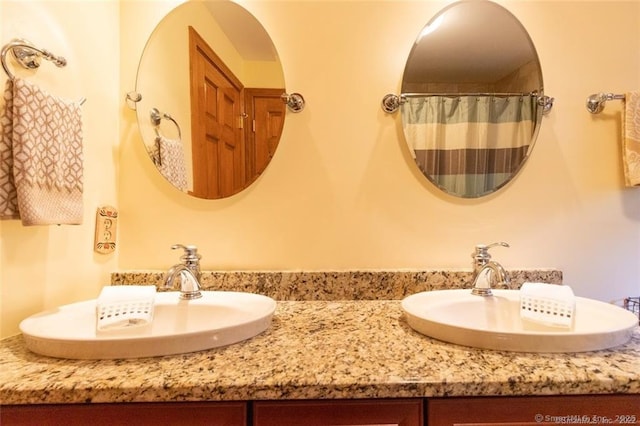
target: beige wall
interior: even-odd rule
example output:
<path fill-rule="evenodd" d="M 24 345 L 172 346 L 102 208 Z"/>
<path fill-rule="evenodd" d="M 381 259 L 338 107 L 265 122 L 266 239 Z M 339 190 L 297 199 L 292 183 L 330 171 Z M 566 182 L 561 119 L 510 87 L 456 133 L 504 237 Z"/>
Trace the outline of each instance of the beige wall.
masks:
<path fill-rule="evenodd" d="M 124 93 L 134 88 L 137 63 L 146 38 L 165 11 L 178 2 L 121 1 L 120 6 L 120 66 L 116 45 L 118 22 L 113 3 L 75 2 L 66 16 L 45 1 L 37 7 L 68 40 L 77 70 L 70 88 L 89 98 L 87 115 L 102 117 L 88 122 L 91 144 L 88 210 L 113 199 L 113 178 L 118 174 L 117 203 L 121 214 L 117 265 L 91 253 L 92 219 L 80 228 L 23 229 L 14 224 L 1 223 L 3 336 L 14 330 L 19 318 L 43 307 L 97 294 L 98 287 L 107 282 L 106 271 L 153 268 L 165 269 L 179 258 L 169 247 L 177 242 L 199 245 L 206 269 L 233 270 L 312 270 L 468 268 L 474 244 L 505 240 L 513 247 L 495 250 L 494 256 L 507 267 L 555 267 L 565 271 L 565 282 L 573 286 L 577 294 L 609 301 L 640 293 L 640 189 L 624 189 L 620 159 L 620 102 L 609 102 L 604 113 L 593 117 L 584 108 L 585 97 L 594 92 L 640 89 L 640 3 L 636 1 L 500 1 L 525 24 L 540 54 L 547 92 L 557 100 L 552 113 L 546 117 L 531 159 L 514 182 L 496 194 L 476 200 L 454 199 L 436 190 L 415 171 L 403 142 L 399 115 L 385 115 L 378 106 L 384 94 L 398 92 L 406 58 L 419 29 L 447 2 L 435 1 L 241 1 L 268 30 L 282 59 L 288 91 L 303 93 L 308 103 L 302 114 L 289 113 L 278 151 L 262 177 L 244 192 L 225 200 L 193 200 L 169 186 L 154 170 L 137 133 L 135 114 L 123 105 Z M 104 8 L 107 18 L 74 25 L 71 17 L 89 7 Z M 3 41 L 9 38 L 6 23 L 14 21 L 2 10 Z M 92 52 L 90 43 L 103 44 L 103 52 Z M 120 125 L 120 148 L 114 152 L 118 137 L 112 133 Z M 108 176 L 104 187 L 98 169 Z M 586 31 L 597 22 L 599 31 Z M 114 85 L 120 70 L 120 88 Z M 13 289 L 30 289 L 25 295 Z"/>
<path fill-rule="evenodd" d="M 421 27 L 443 6 L 445 2 L 359 1 L 247 1 L 242 3 L 261 21 L 274 40 L 282 59 L 288 91 L 301 91 L 309 103 L 301 114 L 289 114 L 279 149 L 263 176 L 249 189 L 229 199 L 214 201 L 193 200 L 179 193 L 151 172 L 135 134 L 123 143 L 121 162 L 123 187 L 119 193 L 124 218 L 120 269 L 167 268 L 178 256 L 167 248 L 176 241 L 200 246 L 205 267 L 215 269 L 326 269 L 467 268 L 474 244 L 506 240 L 513 248 L 496 250 L 495 257 L 509 267 L 556 267 L 565 270 L 566 280 L 579 294 L 610 300 L 640 292 L 640 189 L 623 189 L 620 161 L 620 102 L 610 102 L 604 114 L 593 118 L 583 106 L 589 93 L 606 90 L 617 92 L 640 88 L 640 3 L 634 2 L 502 1 L 527 27 L 539 51 L 548 93 L 558 99 L 552 114 L 546 117 L 532 158 L 515 181 L 497 194 L 477 200 L 454 199 L 437 191 L 414 171 L 402 140 L 399 115 L 385 115 L 378 106 L 384 93 L 398 92 L 406 57 Z M 598 33 L 583 30 L 594 22 L 600 23 Z M 123 50 L 123 59 L 138 52 Z"/>
<path fill-rule="evenodd" d="M 74 301 L 95 297 L 103 284 L 109 283 L 109 273 L 117 268 L 117 254 L 99 255 L 93 252 L 95 215 L 98 205 L 117 205 L 116 178 L 119 110 L 122 98 L 118 82 L 119 58 L 119 7 L 117 2 L 0 1 L 0 40 L 3 45 L 15 37 L 27 38 L 37 46 L 66 57 L 68 64 L 65 68 L 58 68 L 45 60 L 36 73 L 21 72 L 19 68 L 11 68 L 56 95 L 72 99 L 84 97 L 88 100 L 83 106 L 83 122 L 85 169 L 84 189 L 84 223 L 78 226 L 46 226 L 24 227 L 17 221 L 0 221 L 0 337 L 15 334 L 19 320 L 38 311 Z M 0 81 L 3 87 L 7 76 L 0 71 Z"/>

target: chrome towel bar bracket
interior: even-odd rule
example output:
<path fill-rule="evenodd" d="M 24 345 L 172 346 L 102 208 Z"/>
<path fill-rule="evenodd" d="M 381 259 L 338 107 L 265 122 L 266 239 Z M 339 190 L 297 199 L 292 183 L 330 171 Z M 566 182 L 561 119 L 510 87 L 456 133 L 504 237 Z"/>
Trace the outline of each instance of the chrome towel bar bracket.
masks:
<path fill-rule="evenodd" d="M 605 106 L 605 103 L 610 100 L 625 100 L 625 94 L 603 93 L 596 93 L 598 94 L 593 94 L 588 97 L 586 103 L 586 107 L 589 112 L 593 114 L 597 114 L 603 111 Z"/>

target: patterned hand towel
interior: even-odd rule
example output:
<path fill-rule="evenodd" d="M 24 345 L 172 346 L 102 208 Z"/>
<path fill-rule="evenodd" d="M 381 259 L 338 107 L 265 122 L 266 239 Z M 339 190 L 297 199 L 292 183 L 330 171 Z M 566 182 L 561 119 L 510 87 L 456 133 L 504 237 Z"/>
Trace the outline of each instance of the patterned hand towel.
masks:
<path fill-rule="evenodd" d="M 175 187 L 184 192 L 188 190 L 184 148 L 181 140 L 170 139 L 162 136 L 157 136 L 155 141 L 156 143 L 156 152 L 154 158 L 157 166 L 162 175 Z"/>
<path fill-rule="evenodd" d="M 5 90 L 3 94 L 4 105 L 4 109 L 0 115 L 0 215 L 0 219 L 19 219 L 20 217 L 18 210 L 17 195 L 13 172 L 13 145 L 12 141 L 13 133 L 13 80 L 6 80 Z"/>
<path fill-rule="evenodd" d="M 83 164 L 82 125 L 80 103 L 68 101 L 50 95 L 41 89 L 17 77 L 13 82 L 13 96 L 11 145 L 13 164 L 13 175 L 17 199 L 17 209 L 23 225 L 81 224 L 83 215 Z M 4 145 L 7 134 L 3 134 Z"/>
<path fill-rule="evenodd" d="M 625 183 L 628 186 L 636 186 L 640 185 L 640 92 L 630 92 L 625 95 L 625 107 L 623 125 L 623 152 Z"/>

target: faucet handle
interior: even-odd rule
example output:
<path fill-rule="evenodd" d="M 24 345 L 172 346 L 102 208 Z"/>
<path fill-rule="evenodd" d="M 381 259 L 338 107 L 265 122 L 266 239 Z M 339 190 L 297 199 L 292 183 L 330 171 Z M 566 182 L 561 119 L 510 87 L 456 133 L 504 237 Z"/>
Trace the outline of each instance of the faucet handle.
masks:
<path fill-rule="evenodd" d="M 487 262 L 492 258 L 488 251 L 490 248 L 498 246 L 510 247 L 508 243 L 504 242 L 497 242 L 488 245 L 480 244 L 476 245 L 474 253 L 471 254 L 471 256 L 474 260 L 474 263 L 485 263 Z"/>
<path fill-rule="evenodd" d="M 476 245 L 476 251 L 480 250 L 485 251 L 489 251 L 487 250 L 491 248 L 497 246 L 510 247 L 508 243 L 504 242 L 496 242 L 488 245 L 480 244 Z"/>
<path fill-rule="evenodd" d="M 200 260 L 201 256 L 197 252 L 197 246 L 192 245 L 175 244 L 171 246 L 172 251 L 173 250 L 182 248 L 184 251 L 184 255 L 180 258 L 186 262 L 196 262 Z"/>

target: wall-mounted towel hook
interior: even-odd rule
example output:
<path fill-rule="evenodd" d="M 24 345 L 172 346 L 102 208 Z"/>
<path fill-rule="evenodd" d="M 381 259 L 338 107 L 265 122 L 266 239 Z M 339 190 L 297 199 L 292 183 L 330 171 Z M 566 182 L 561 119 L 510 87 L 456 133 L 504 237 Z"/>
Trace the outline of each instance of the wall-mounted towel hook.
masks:
<path fill-rule="evenodd" d="M 15 77 L 9 69 L 6 60 L 6 56 L 11 51 L 15 59 L 21 66 L 27 69 L 38 69 L 41 63 L 41 58 L 51 61 L 58 67 L 62 67 L 66 66 L 67 62 L 65 58 L 61 56 L 57 56 L 46 50 L 35 47 L 32 43 L 24 39 L 14 39 L 5 45 L 0 52 L 0 61 L 5 72 L 13 80 Z"/>
<path fill-rule="evenodd" d="M 593 94 L 588 97 L 586 103 L 586 107 L 589 112 L 593 114 L 599 113 L 603 111 L 605 106 L 605 103 L 610 100 L 625 100 L 625 94 L 603 93 L 596 93 L 598 94 Z"/>
<path fill-rule="evenodd" d="M 303 96 L 299 93 L 295 93 L 289 94 L 285 93 L 281 95 L 281 97 L 291 111 L 296 113 L 301 112 L 304 108 L 306 104 Z"/>

